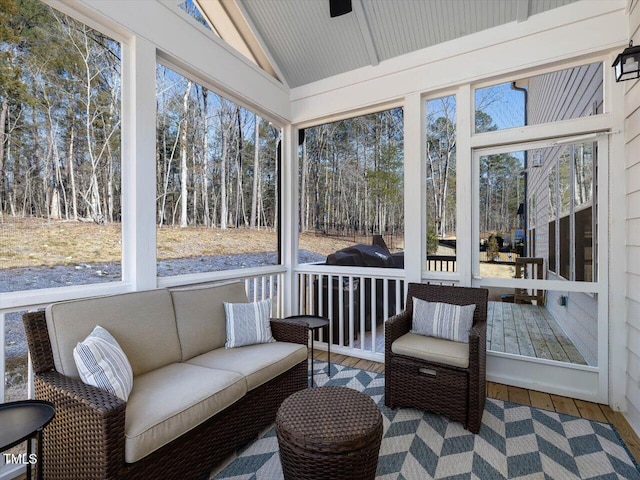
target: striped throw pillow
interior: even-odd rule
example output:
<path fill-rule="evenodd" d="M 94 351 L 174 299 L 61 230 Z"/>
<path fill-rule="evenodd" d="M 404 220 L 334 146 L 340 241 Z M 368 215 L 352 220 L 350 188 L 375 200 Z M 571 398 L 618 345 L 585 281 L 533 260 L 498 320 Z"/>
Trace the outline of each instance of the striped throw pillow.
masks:
<path fill-rule="evenodd" d="M 126 355 L 116 340 L 107 330 L 100 326 L 96 326 L 89 336 L 83 342 L 78 342 L 73 351 L 74 358 L 81 380 L 85 383 L 107 391 L 126 401 L 132 389 L 133 383 L 133 375 L 131 366 Z"/>
<path fill-rule="evenodd" d="M 232 348 L 254 344 L 274 342 L 270 326 L 271 298 L 253 303 L 232 303 L 224 302 L 226 318 L 226 339 L 225 348 Z"/>
<path fill-rule="evenodd" d="M 473 316 L 475 309 L 475 304 L 462 306 L 437 302 L 429 302 L 413 297 L 413 304 L 412 333 L 466 343 L 469 343 L 469 332 L 473 324 Z"/>

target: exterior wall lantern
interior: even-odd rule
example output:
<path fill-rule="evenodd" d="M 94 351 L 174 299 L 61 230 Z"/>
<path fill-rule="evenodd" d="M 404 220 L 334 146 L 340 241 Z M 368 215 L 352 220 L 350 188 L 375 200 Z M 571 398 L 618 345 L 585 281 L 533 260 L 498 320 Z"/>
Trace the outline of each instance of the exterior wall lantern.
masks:
<path fill-rule="evenodd" d="M 640 78 L 640 46 L 636 46 L 634 47 L 632 42 L 630 42 L 628 47 L 620 54 L 616 58 L 612 66 L 615 68 L 615 73 L 616 81 L 618 82 Z"/>

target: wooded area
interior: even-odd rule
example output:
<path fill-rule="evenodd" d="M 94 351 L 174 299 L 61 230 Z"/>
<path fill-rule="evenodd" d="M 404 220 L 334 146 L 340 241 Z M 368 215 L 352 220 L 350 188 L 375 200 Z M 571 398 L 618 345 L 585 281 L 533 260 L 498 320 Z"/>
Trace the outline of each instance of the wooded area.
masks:
<path fill-rule="evenodd" d="M 427 100 L 426 165 L 427 238 L 427 253 L 432 254 L 436 253 L 439 239 L 456 239 L 456 178 L 457 156 L 456 133 L 456 100 L 454 95 Z M 507 154 L 485 156 L 480 159 L 479 174 L 479 197 L 480 213 L 479 224 L 481 239 L 493 234 L 509 236 L 512 230 L 517 227 L 517 213 L 520 202 L 524 202 L 525 194 L 525 185 L 522 174 L 523 164 L 516 156 Z M 481 109 L 505 101 L 498 91 L 487 91 L 478 101 L 478 109 L 475 113 L 475 133 L 495 131 L 498 127 L 491 116 Z"/>
<path fill-rule="evenodd" d="M 121 91 L 120 68 L 120 45 L 107 37 L 55 11 L 37 0 L 0 0 L 0 109 L 0 215 L 31 216 L 105 222 L 119 221 L 121 216 L 120 193 L 120 103 Z"/>
<path fill-rule="evenodd" d="M 426 166 L 427 236 L 427 253 L 435 254 L 438 248 L 437 239 L 456 238 L 456 97 L 452 95 L 427 101 Z"/>
<path fill-rule="evenodd" d="M 238 228 L 277 228 L 278 216 L 278 151 L 281 131 L 256 115 L 164 66 L 157 65 L 157 136 L 157 221 L 159 225 L 201 225 L 226 229 L 229 225 Z"/>
<path fill-rule="evenodd" d="M 0 103 L 0 215 L 108 223 L 121 221 L 121 47 L 118 42 L 56 11 L 37 0 L 0 0 Z M 192 226 L 278 229 L 278 152 L 281 132 L 267 121 L 166 66 L 157 65 L 157 225 L 162 226 Z M 404 165 L 402 108 L 398 108 L 305 129 L 299 158 L 300 230 L 347 236 L 382 234 L 401 237 L 404 229 Z M 427 207 L 429 228 L 437 238 L 455 238 L 456 140 L 454 96 L 436 99 L 440 106 L 428 112 L 426 145 Z M 521 165 L 514 157 L 500 156 L 481 166 L 481 204 L 487 207 L 481 218 L 481 231 L 509 232 L 522 192 L 516 179 Z M 476 113 L 476 132 L 496 129 L 490 117 L 481 111 Z"/>
<path fill-rule="evenodd" d="M 305 129 L 301 147 L 299 168 L 300 232 L 311 230 L 326 234 L 365 236 L 375 234 L 402 235 L 404 228 L 404 205 L 403 190 L 404 180 L 403 127 L 403 112 L 400 107 L 386 111 L 357 117 Z"/>
<path fill-rule="evenodd" d="M 35 217 L 108 223 L 121 221 L 121 47 L 118 42 L 50 8 L 38 0 L 0 0 L 0 103 L 0 216 Z M 176 226 L 196 225 L 225 227 L 277 228 L 278 194 L 277 151 L 281 132 L 254 114 L 160 64 L 157 73 L 157 224 Z"/>
<path fill-rule="evenodd" d="M 508 240 L 511 236 L 513 230 L 521 227 L 517 214 L 520 204 L 525 202 L 525 183 L 522 160 L 511 154 L 484 156 L 480 158 L 480 216 L 479 220 L 481 239 L 484 233 L 485 239 L 491 234 L 499 235 Z"/>

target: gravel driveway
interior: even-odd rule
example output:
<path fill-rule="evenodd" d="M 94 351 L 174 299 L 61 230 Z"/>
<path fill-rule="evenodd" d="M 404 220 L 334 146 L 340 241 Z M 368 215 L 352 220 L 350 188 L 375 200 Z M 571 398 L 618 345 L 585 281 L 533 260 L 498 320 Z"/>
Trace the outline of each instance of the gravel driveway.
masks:
<path fill-rule="evenodd" d="M 120 264 L 110 263 L 95 263 L 64 266 L 15 268 L 0 270 L 0 292 L 7 292 L 112 282 L 122 277 Z M 263 253 L 224 255 L 158 261 L 158 276 L 162 277 L 185 274 L 237 269 L 273 265 L 277 258 L 274 252 Z M 27 349 L 20 312 L 5 314 L 5 326 L 6 358 L 21 357 L 26 355 Z M 299 256 L 299 263 L 323 262 L 325 257 L 317 253 L 301 250 Z"/>

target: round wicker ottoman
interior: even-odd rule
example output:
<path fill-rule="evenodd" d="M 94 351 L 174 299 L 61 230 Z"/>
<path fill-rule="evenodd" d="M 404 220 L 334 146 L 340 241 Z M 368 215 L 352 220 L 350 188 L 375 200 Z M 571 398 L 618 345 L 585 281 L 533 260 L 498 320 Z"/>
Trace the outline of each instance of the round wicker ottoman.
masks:
<path fill-rule="evenodd" d="M 382 414 L 371 398 L 350 388 L 342 387 L 324 386 L 300 391 L 285 399 L 277 413 L 276 422 L 276 429 L 282 466 L 285 480 L 340 480 L 374 480 L 383 430 Z"/>

